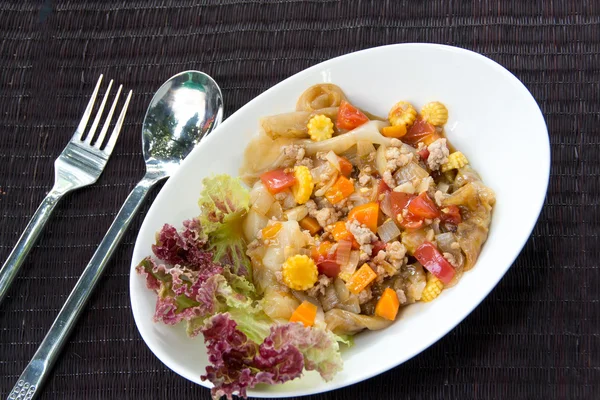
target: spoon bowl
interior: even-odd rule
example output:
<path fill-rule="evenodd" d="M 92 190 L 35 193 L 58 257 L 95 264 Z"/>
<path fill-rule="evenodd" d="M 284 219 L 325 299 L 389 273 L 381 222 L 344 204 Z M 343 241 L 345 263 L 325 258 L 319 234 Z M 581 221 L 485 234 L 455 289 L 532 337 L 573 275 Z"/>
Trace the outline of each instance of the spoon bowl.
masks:
<path fill-rule="evenodd" d="M 221 90 L 215 81 L 207 74 L 197 71 L 190 70 L 176 74 L 164 83 L 157 91 L 151 101 L 145 116 L 142 131 L 143 152 L 148 172 L 152 172 L 164 176 L 169 176 L 180 163 L 203 138 L 221 123 L 223 112 L 223 102 Z"/>

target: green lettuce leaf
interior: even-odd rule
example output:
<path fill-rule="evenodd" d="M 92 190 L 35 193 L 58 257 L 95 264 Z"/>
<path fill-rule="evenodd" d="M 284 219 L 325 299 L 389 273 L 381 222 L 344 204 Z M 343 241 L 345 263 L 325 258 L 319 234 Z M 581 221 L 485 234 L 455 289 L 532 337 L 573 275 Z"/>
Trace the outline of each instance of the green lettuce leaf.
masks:
<path fill-rule="evenodd" d="M 250 207 L 250 199 L 248 191 L 239 180 L 228 175 L 218 175 L 203 179 L 203 189 L 198 203 L 201 210 L 199 221 L 203 230 L 208 236 L 208 246 L 213 255 L 215 261 L 231 267 L 233 273 L 250 278 L 251 274 L 251 265 L 245 253 L 246 245 L 244 240 L 242 227 L 243 219 Z"/>

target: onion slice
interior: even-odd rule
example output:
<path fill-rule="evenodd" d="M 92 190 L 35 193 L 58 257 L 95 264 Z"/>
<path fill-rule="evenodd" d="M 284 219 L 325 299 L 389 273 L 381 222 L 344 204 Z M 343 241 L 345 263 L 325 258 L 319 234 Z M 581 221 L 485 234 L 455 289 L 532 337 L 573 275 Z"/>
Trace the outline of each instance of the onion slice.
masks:
<path fill-rule="evenodd" d="M 351 253 L 352 242 L 347 240 L 340 240 L 338 244 L 336 252 L 336 260 L 337 264 L 341 266 L 345 265 L 349 262 Z"/>
<path fill-rule="evenodd" d="M 344 273 L 343 279 L 349 278 L 355 271 L 358 265 L 360 258 L 360 254 L 358 250 L 352 250 L 350 254 L 349 260 L 348 263 L 341 265 L 341 269 L 340 274 Z"/>
<path fill-rule="evenodd" d="M 383 242 L 387 243 L 393 240 L 398 237 L 401 233 L 395 223 L 390 219 L 389 219 L 381 225 L 377 231 L 379 236 Z"/>
<path fill-rule="evenodd" d="M 391 218 L 395 218 L 391 204 L 391 198 L 389 194 L 390 193 L 386 193 L 383 198 L 380 202 L 380 208 L 383 213 L 387 216 Z"/>
<path fill-rule="evenodd" d="M 333 151 L 329 151 L 326 155 L 325 157 L 327 161 L 333 165 L 337 171 L 341 171 L 341 168 L 339 162 L 339 158 Z"/>
<path fill-rule="evenodd" d="M 253 188 L 250 193 L 250 201 L 253 209 L 257 212 L 263 216 L 267 214 L 272 205 L 275 201 L 275 199 L 267 190 L 265 186 L 261 183 L 257 183 Z"/>
<path fill-rule="evenodd" d="M 308 215 L 308 209 L 305 205 L 301 205 L 287 210 L 284 213 L 287 218 L 288 221 L 294 220 L 295 221 L 299 221 L 301 220 Z"/>

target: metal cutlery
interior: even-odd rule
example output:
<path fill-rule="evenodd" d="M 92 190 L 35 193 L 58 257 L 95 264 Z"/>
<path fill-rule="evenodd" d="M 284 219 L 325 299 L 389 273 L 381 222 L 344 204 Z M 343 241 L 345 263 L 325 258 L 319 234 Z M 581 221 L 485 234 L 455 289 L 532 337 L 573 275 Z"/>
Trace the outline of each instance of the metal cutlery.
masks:
<path fill-rule="evenodd" d="M 8 258 L 0 270 L 0 304 L 5 297 L 23 262 L 37 239 L 55 207 L 63 196 L 71 191 L 93 184 L 98 180 L 113 150 L 121 129 L 132 92 L 130 90 L 111 134 L 106 138 L 110 123 L 122 90 L 122 85 L 119 87 L 99 134 L 95 136 L 100 121 L 113 84 L 111 79 L 95 117 L 86 135 L 85 133 L 103 77 L 101 74 L 83 115 L 70 141 L 55 162 L 55 184 L 37 209 Z"/>

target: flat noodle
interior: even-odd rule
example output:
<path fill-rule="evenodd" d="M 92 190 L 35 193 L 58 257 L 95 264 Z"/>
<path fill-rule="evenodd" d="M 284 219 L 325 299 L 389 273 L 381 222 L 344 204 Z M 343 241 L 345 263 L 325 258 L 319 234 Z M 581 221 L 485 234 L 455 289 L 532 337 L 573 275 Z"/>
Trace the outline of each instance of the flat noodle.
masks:
<path fill-rule="evenodd" d="M 278 168 L 292 166 L 295 161 L 293 158 L 286 157 L 280 149 L 295 142 L 290 138 L 283 138 L 273 139 L 267 135 L 261 132 L 259 135 L 250 141 L 246 148 L 242 165 L 240 168 L 240 176 L 243 181 L 251 187 L 263 172 Z"/>
<path fill-rule="evenodd" d="M 495 196 L 492 190 L 479 181 L 474 181 L 468 183 L 459 189 L 443 201 L 443 206 L 454 205 L 465 207 L 464 220 L 459 224 L 455 234 L 458 242 L 466 256 L 466 260 L 463 271 L 467 271 L 473 267 L 481 251 L 483 245 L 487 239 L 491 221 L 492 207 L 495 202 Z"/>
<path fill-rule="evenodd" d="M 325 140 L 319 142 L 315 142 L 310 140 L 302 140 L 295 143 L 305 146 L 306 154 L 310 156 L 320 152 L 325 152 L 332 151 L 337 154 L 342 154 L 353 146 L 357 144 L 358 141 L 363 140 L 368 141 L 374 144 L 390 146 L 393 140 L 380 134 L 380 129 L 389 124 L 379 121 L 370 121 L 347 133 Z"/>
<path fill-rule="evenodd" d="M 347 99 L 341 88 L 333 84 L 316 84 L 304 91 L 298 100 L 296 107 L 296 111 L 305 111 L 312 112 L 320 109 L 332 107 L 339 107 L 341 101 Z"/>
<path fill-rule="evenodd" d="M 309 137 L 307 125 L 310 119 L 316 115 L 325 115 L 334 121 L 337 117 L 338 111 L 338 106 L 318 109 L 313 111 L 299 111 L 274 115 L 261 118 L 260 123 L 262 128 L 267 135 L 274 139 L 281 137 L 288 138 L 305 138 Z"/>
<path fill-rule="evenodd" d="M 333 309 L 325 313 L 325 321 L 328 328 L 338 335 L 355 334 L 365 329 L 374 330 L 380 330 L 386 328 L 394 322 L 380 317 L 357 314 L 347 311 L 339 309 Z"/>

